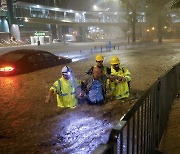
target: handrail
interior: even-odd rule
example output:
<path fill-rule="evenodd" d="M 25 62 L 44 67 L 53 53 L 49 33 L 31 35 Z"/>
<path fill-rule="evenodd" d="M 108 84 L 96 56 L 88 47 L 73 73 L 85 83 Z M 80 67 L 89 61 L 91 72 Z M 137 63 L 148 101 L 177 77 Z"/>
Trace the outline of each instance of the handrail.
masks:
<path fill-rule="evenodd" d="M 162 76 L 150 87 L 134 105 L 126 115 L 122 117 L 120 121 L 111 131 L 107 144 L 100 145 L 94 152 L 94 154 L 113 154 L 118 153 L 122 154 L 127 153 L 157 153 L 159 144 L 166 126 L 167 121 L 170 109 L 171 109 L 171 105 L 176 96 L 180 93 L 180 62 L 174 66 L 169 70 Z M 121 126 L 123 122 L 123 127 L 118 127 L 121 123 Z"/>

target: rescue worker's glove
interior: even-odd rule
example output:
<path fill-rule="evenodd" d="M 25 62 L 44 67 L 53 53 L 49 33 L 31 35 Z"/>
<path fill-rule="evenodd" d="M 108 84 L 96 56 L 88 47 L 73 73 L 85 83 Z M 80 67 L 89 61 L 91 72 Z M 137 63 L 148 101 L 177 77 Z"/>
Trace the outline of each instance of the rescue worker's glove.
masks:
<path fill-rule="evenodd" d="M 112 75 L 107 76 L 108 80 L 109 78 L 111 82 L 112 81 L 118 79 L 118 76 Z"/>
<path fill-rule="evenodd" d="M 125 77 L 119 76 L 118 75 L 118 79 L 120 82 L 124 80 L 122 79 Z"/>
<path fill-rule="evenodd" d="M 119 76 L 118 80 L 121 82 L 126 82 L 126 77 Z"/>

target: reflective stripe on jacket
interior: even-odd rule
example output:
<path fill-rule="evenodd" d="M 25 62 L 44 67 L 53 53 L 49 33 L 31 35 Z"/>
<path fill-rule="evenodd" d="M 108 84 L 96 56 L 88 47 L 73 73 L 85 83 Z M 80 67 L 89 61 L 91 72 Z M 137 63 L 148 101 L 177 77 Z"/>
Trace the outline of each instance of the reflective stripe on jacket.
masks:
<path fill-rule="evenodd" d="M 69 79 L 69 80 L 64 79 L 64 77 L 61 77 L 60 79 L 55 82 L 54 83 L 52 87 L 51 86 L 50 90 L 53 90 L 56 95 L 57 93 L 57 103 L 58 107 L 73 107 L 77 104 L 76 93 L 76 85 L 79 85 L 77 80 L 73 80 Z M 74 83 L 75 82 L 77 83 Z"/>
<path fill-rule="evenodd" d="M 132 81 L 131 80 L 131 75 L 129 71 L 125 68 L 124 67 L 120 67 L 119 71 L 115 72 L 117 71 L 111 66 L 111 75 L 120 76 L 125 77 L 126 79 L 126 81 L 125 82 L 121 81 L 120 81 L 116 79 L 112 81 L 111 80 L 110 86 L 112 91 L 113 97 L 114 95 L 116 99 L 126 98 L 129 97 L 129 92 L 130 94 L 129 89 L 128 82 Z"/>

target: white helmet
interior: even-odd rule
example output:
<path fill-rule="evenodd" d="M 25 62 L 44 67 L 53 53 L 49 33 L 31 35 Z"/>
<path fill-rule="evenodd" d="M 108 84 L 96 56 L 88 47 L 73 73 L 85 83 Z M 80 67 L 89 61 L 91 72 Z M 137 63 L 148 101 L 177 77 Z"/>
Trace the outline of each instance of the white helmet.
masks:
<path fill-rule="evenodd" d="M 61 74 L 69 75 L 73 72 L 72 71 L 70 68 L 71 67 L 65 66 L 63 67 L 61 72 L 63 73 Z"/>

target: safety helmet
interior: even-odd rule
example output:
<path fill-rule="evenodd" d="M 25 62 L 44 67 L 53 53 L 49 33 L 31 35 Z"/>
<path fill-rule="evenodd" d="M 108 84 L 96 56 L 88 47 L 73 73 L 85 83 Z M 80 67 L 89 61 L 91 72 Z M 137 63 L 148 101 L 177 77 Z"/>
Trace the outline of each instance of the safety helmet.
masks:
<path fill-rule="evenodd" d="M 104 58 L 101 54 L 97 54 L 95 59 L 97 60 L 95 61 L 103 61 L 104 59 Z"/>
<path fill-rule="evenodd" d="M 118 57 L 116 56 L 112 56 L 112 58 L 110 60 L 111 65 L 118 64 L 120 64 L 120 61 Z"/>
<path fill-rule="evenodd" d="M 66 75 L 70 75 L 72 72 L 73 71 L 69 68 L 71 67 L 65 66 L 63 67 L 61 73 L 62 71 L 62 74 Z"/>

